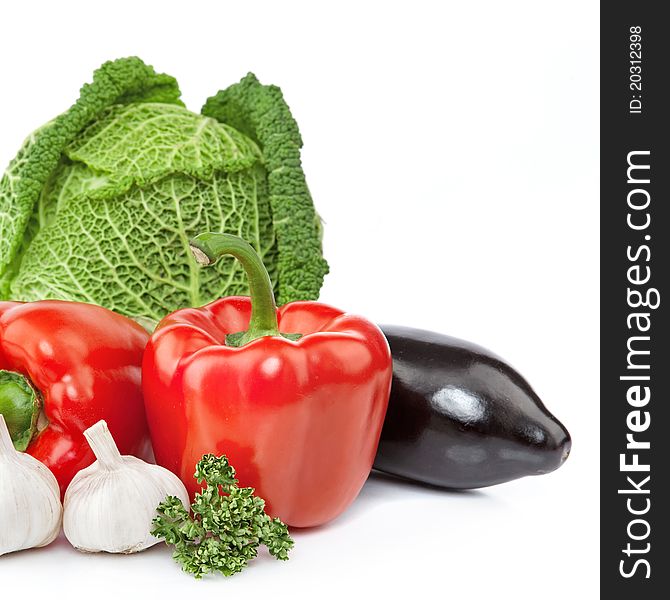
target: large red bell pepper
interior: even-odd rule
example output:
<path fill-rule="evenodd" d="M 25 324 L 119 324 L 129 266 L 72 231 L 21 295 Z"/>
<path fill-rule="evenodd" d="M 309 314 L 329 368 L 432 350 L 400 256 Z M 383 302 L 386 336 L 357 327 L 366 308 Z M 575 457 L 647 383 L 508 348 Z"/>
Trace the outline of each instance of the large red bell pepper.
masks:
<path fill-rule="evenodd" d="M 82 432 L 102 418 L 106 421 L 122 453 L 143 456 L 149 448 L 149 439 L 141 392 L 141 359 L 148 336 L 144 329 L 130 319 L 98 306 L 83 303 L 56 301 L 41 301 L 29 303 L 0 302 L 0 412 L 4 415 L 16 448 L 32 455 L 49 467 L 58 480 L 62 494 L 76 473 L 96 460 Z"/>
<path fill-rule="evenodd" d="M 317 526 L 336 517 L 355 499 L 371 470 L 388 402 L 392 370 L 389 347 L 381 331 L 371 322 L 317 302 L 293 302 L 276 309 L 269 276 L 252 247 L 238 237 L 222 234 L 202 234 L 191 243 L 197 260 L 207 265 L 223 254 L 231 254 L 242 263 L 249 281 L 251 297 L 228 297 L 203 307 L 178 310 L 161 321 L 146 347 L 143 365 L 143 390 L 156 461 L 179 476 L 192 494 L 200 489 L 193 477 L 195 465 L 204 453 L 226 454 L 234 466 L 241 485 L 254 487 L 267 504 L 268 513 L 295 527 Z"/>

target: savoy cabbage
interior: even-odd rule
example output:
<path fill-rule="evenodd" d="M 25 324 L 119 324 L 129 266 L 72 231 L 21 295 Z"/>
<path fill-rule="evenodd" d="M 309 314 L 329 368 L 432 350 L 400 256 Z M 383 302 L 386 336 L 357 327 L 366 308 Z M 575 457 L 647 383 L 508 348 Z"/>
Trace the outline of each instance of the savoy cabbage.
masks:
<path fill-rule="evenodd" d="M 321 226 L 305 182 L 300 160 L 301 136 L 278 87 L 261 85 L 252 74 L 207 100 L 200 115 L 184 109 L 176 81 L 133 57 L 105 63 L 83 87 L 78 101 L 71 108 L 29 136 L 0 182 L 0 299 L 31 300 L 55 298 L 96 303 L 131 316 L 156 319 L 181 306 L 198 306 L 223 295 L 248 293 L 245 279 L 237 261 L 224 259 L 211 269 L 199 269 L 188 249 L 188 239 L 207 230 L 238 234 L 253 245 L 269 270 L 279 303 L 300 299 L 317 299 L 328 266 L 321 254 Z"/>

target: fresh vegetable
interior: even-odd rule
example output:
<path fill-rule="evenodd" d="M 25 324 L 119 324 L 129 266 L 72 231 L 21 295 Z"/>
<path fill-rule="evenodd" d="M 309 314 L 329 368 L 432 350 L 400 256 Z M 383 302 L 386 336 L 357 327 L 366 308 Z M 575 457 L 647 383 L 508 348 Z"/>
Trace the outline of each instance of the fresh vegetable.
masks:
<path fill-rule="evenodd" d="M 236 236 L 212 233 L 200 235 L 191 242 L 199 263 L 214 263 L 221 255 L 230 254 L 240 261 L 248 277 L 251 297 L 227 297 L 198 309 L 181 309 L 162 320 L 148 343 L 143 362 L 143 390 L 156 461 L 180 476 L 191 493 L 196 491 L 189 473 L 203 453 L 226 454 L 236 467 L 241 484 L 254 487 L 267 502 L 269 513 L 296 527 L 320 525 L 340 514 L 356 498 L 372 466 L 388 401 L 391 378 L 391 359 L 387 342 L 378 327 L 360 317 L 349 315 L 329 306 L 312 302 L 293 302 L 276 309 L 268 274 L 251 246 Z"/>
<path fill-rule="evenodd" d="M 148 450 L 149 440 L 141 390 L 141 361 L 148 335 L 144 329 L 131 320 L 101 307 L 87 304 L 52 300 L 30 303 L 0 302 L 0 414 L 4 414 L 16 449 L 27 452 L 49 467 L 58 480 L 62 495 L 76 473 L 93 462 L 94 456 L 83 435 L 83 431 L 102 418 L 107 421 L 123 453 L 141 456 Z"/>
<path fill-rule="evenodd" d="M 317 299 L 327 265 L 321 254 L 321 225 L 313 206 L 300 163 L 301 135 L 278 87 L 261 85 L 252 74 L 208 100 L 200 115 L 184 109 L 176 81 L 168 75 L 158 74 L 136 57 L 105 63 L 82 89 L 80 98 L 72 107 L 30 135 L 0 182 L 0 298 L 28 301 L 53 298 L 96 303 L 126 315 L 160 320 L 165 314 L 182 306 L 198 306 L 226 294 L 245 294 L 248 290 L 242 273 L 233 261 L 222 261 L 214 270 L 200 271 L 188 250 L 188 239 L 201 230 L 234 232 L 250 240 L 265 262 L 280 300 Z"/>
<path fill-rule="evenodd" d="M 505 482 L 528 475 L 547 473 L 560 467 L 568 456 L 571 446 L 570 435 L 562 424 L 549 412 L 524 378 L 498 356 L 477 345 L 438 333 L 396 326 L 382 326 L 393 355 L 393 381 L 388 411 L 374 465 L 375 469 L 421 482 L 453 489 L 477 488 Z"/>
<path fill-rule="evenodd" d="M 176 497 L 184 506 L 189 507 L 188 495 L 181 481 L 171 472 L 157 465 L 147 463 L 133 456 L 122 456 L 105 422 L 100 421 L 84 432 L 86 438 L 97 459 L 93 464 L 78 472 L 67 489 L 64 502 L 63 526 L 66 537 L 74 547 L 84 552 L 133 553 L 141 551 L 158 543 L 159 539 L 151 535 L 152 520 L 156 515 L 156 506 L 167 496 Z"/>
<path fill-rule="evenodd" d="M 29 455 L 18 451 L 14 447 L 4 417 L 0 413 L 0 555 L 20 550 L 48 545 L 58 536 L 60 529 L 62 510 L 58 483 L 52 473 L 41 463 Z"/>
<path fill-rule="evenodd" d="M 257 554 L 258 547 L 262 544 L 267 547 L 271 555 L 280 560 L 288 560 L 288 553 L 294 544 L 286 526 L 278 518 L 272 519 L 264 511 L 265 501 L 254 495 L 254 488 L 239 488 L 234 469 L 229 463 L 226 456 L 217 457 L 208 453 L 196 464 L 195 477 L 199 484 L 205 483 L 205 487 L 196 494 L 192 507 L 193 516 L 178 497 L 167 497 L 158 507 L 152 534 L 165 540 L 166 544 L 176 546 L 173 556 L 185 572 L 193 574 L 198 579 L 209 573 L 219 572 L 226 576 L 230 576 L 241 571 Z"/>

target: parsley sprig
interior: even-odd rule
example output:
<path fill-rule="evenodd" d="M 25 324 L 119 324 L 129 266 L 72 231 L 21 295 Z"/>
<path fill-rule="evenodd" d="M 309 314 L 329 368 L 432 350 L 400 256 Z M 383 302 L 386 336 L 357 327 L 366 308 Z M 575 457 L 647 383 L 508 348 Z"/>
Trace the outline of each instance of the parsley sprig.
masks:
<path fill-rule="evenodd" d="M 239 488 L 235 473 L 226 456 L 217 457 L 206 453 L 196 466 L 195 477 L 199 484 L 206 483 L 205 487 L 196 495 L 191 507 L 192 516 L 177 497 L 169 496 L 157 508 L 158 516 L 154 518 L 152 534 L 175 547 L 173 556 L 185 572 L 191 573 L 198 579 L 207 573 L 220 572 L 226 577 L 242 571 L 249 561 L 257 556 L 258 547 L 262 544 L 267 547 L 271 555 L 280 560 L 288 560 L 288 552 L 294 544 L 286 525 L 277 518 L 273 519 L 265 513 L 265 500 L 254 495 L 254 488 Z"/>

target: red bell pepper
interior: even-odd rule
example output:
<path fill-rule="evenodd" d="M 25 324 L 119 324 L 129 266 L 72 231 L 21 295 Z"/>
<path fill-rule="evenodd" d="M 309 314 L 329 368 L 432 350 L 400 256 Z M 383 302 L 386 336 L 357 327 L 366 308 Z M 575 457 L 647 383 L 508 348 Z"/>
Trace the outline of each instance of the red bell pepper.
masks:
<path fill-rule="evenodd" d="M 0 411 L 4 416 L 17 451 L 26 451 L 49 467 L 58 480 L 62 495 L 76 472 L 94 462 L 95 458 L 82 432 L 102 418 L 106 421 L 122 453 L 143 456 L 149 448 L 149 439 L 141 392 L 141 359 L 149 335 L 134 321 L 101 307 L 89 304 L 50 300 L 28 303 L 0 302 Z"/>
<path fill-rule="evenodd" d="M 170 314 L 160 322 L 147 345 L 143 365 L 143 390 L 156 461 L 179 476 L 192 495 L 200 489 L 192 475 L 197 461 L 206 453 L 225 454 L 235 468 L 241 485 L 253 487 L 266 500 L 268 513 L 295 527 L 322 525 L 339 514 L 356 498 L 372 467 L 389 398 L 392 364 L 388 343 L 376 324 L 317 302 L 291 302 L 277 310 L 268 273 L 250 245 L 235 236 L 223 234 L 201 234 L 191 244 L 199 263 L 207 265 L 226 253 L 240 260 L 248 278 L 251 297 L 227 297 L 200 308 L 186 308 Z"/>

